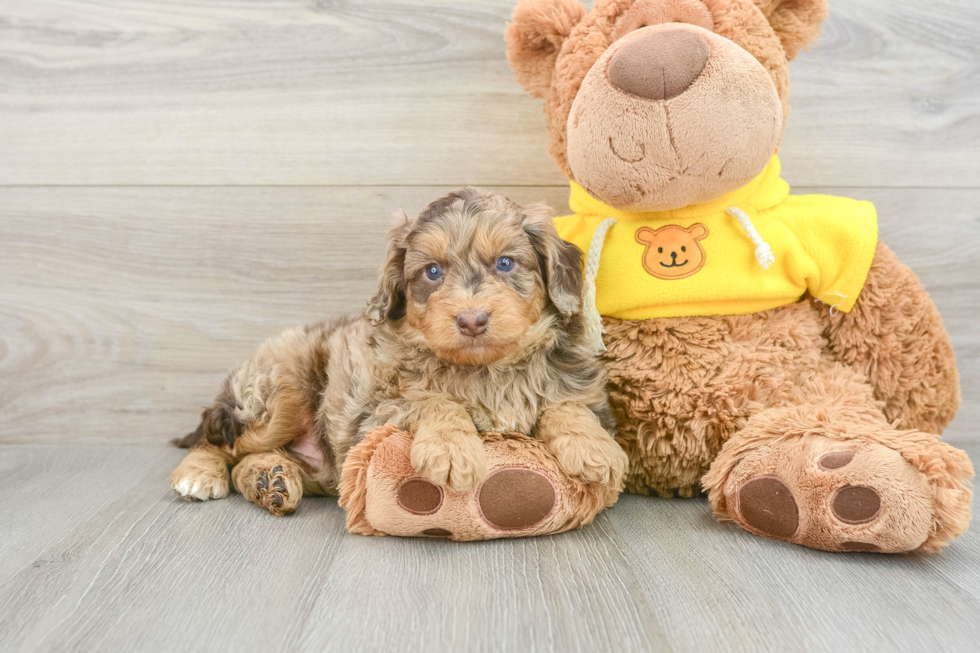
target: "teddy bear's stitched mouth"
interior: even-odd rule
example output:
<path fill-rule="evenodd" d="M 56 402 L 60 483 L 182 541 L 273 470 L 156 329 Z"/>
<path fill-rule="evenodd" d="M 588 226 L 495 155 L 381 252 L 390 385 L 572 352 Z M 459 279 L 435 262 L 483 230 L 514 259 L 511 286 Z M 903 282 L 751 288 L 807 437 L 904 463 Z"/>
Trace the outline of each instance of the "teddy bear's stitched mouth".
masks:
<path fill-rule="evenodd" d="M 645 144 L 641 142 L 639 145 L 640 151 L 640 156 L 635 159 L 630 159 L 620 154 L 616 149 L 614 143 L 613 136 L 609 136 L 608 140 L 610 149 L 615 156 L 624 162 L 630 164 L 640 163 L 645 157 L 646 153 L 645 148 Z"/>
<path fill-rule="evenodd" d="M 681 267 L 685 265 L 689 262 L 689 259 L 686 259 L 685 261 L 681 263 L 673 262 L 669 265 L 661 262 L 660 263 L 661 266 L 667 268 L 677 267 Z"/>

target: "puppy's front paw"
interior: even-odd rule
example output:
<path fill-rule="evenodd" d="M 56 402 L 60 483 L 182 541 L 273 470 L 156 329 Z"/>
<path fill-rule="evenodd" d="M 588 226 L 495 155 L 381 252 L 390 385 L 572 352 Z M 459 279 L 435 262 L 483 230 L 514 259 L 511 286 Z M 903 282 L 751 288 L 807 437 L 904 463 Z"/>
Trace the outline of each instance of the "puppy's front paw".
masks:
<path fill-rule="evenodd" d="M 417 472 L 434 483 L 454 491 L 469 491 L 474 489 L 487 477 L 487 462 L 482 442 L 478 435 L 461 431 L 440 433 L 421 431 L 415 436 L 411 449 L 411 464 Z"/>
<path fill-rule="evenodd" d="M 197 464 L 191 460 L 186 460 L 171 474 L 170 481 L 173 491 L 186 500 L 195 501 L 204 501 L 223 498 L 229 493 L 229 480 L 226 466 L 218 465 L 205 465 Z"/>
<path fill-rule="evenodd" d="M 621 483 L 628 464 L 627 455 L 611 437 L 587 437 L 579 435 L 569 435 L 555 438 L 550 442 L 550 448 L 564 471 L 570 475 L 580 477 L 584 482 L 599 483 L 609 486 L 617 486 Z"/>

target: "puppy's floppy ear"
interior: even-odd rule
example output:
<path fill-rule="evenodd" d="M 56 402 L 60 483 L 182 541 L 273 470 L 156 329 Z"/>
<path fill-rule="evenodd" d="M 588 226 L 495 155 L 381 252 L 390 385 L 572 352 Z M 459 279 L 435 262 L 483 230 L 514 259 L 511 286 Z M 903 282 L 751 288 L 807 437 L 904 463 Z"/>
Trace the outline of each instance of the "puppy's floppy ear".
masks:
<path fill-rule="evenodd" d="M 523 208 L 523 227 L 530 240 L 537 255 L 550 300 L 563 315 L 570 316 L 580 311 L 583 282 L 582 253 L 577 246 L 561 239 L 550 219 L 551 209 L 544 205 L 532 205 Z"/>
<path fill-rule="evenodd" d="M 389 233 L 387 239 L 388 248 L 386 260 L 379 273 L 379 286 L 376 295 L 370 300 L 366 313 L 367 318 L 376 325 L 388 320 L 398 320 L 405 316 L 405 297 L 406 281 L 404 277 L 404 269 L 407 237 L 414 223 L 406 213 L 399 213 L 400 222 Z"/>
<path fill-rule="evenodd" d="M 805 48 L 816 40 L 819 34 L 821 25 L 828 13 L 827 0 L 754 0 L 769 22 L 775 32 L 780 39 L 788 61 L 794 59 L 800 49 Z"/>
<path fill-rule="evenodd" d="M 507 46 L 507 57 L 518 81 L 534 97 L 544 97 L 550 88 L 557 55 L 564 41 L 587 12 L 585 8 L 578 0 L 522 0 L 512 13 L 512 22 L 508 24 L 505 35 Z"/>

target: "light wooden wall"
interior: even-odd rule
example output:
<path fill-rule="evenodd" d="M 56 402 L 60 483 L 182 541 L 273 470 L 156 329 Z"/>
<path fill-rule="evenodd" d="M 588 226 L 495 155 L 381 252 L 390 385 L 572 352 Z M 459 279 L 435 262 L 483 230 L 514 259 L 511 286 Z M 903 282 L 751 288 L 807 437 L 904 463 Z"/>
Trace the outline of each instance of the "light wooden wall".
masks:
<path fill-rule="evenodd" d="M 0 0 L 0 442 L 158 442 L 191 429 L 224 374 L 263 339 L 289 326 L 360 308 L 372 292 L 384 234 L 396 208 L 414 212 L 456 184 L 495 186 L 519 201 L 544 200 L 563 211 L 567 192 L 549 156 L 540 102 L 528 97 L 510 76 L 501 33 L 515 0 L 305 0 L 101 0 Z M 882 236 L 919 274 L 942 311 L 958 352 L 965 404 L 947 439 L 980 442 L 980 38 L 980 5 L 951 0 L 833 0 L 820 45 L 793 62 L 793 110 L 782 151 L 785 176 L 798 192 L 827 192 L 874 200 L 880 209 Z"/>

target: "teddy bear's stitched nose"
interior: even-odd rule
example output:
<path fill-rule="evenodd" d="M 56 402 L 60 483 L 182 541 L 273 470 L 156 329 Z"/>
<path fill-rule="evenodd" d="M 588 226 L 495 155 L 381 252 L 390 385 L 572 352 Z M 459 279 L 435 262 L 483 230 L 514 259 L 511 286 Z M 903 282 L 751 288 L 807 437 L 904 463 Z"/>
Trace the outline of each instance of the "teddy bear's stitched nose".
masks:
<path fill-rule="evenodd" d="M 618 88 L 633 95 L 652 100 L 667 100 L 679 95 L 689 88 L 701 74 L 710 56 L 709 45 L 700 35 L 687 29 L 678 28 L 651 32 L 647 35 L 636 38 L 619 49 L 612 57 L 608 69 L 609 80 Z"/>

